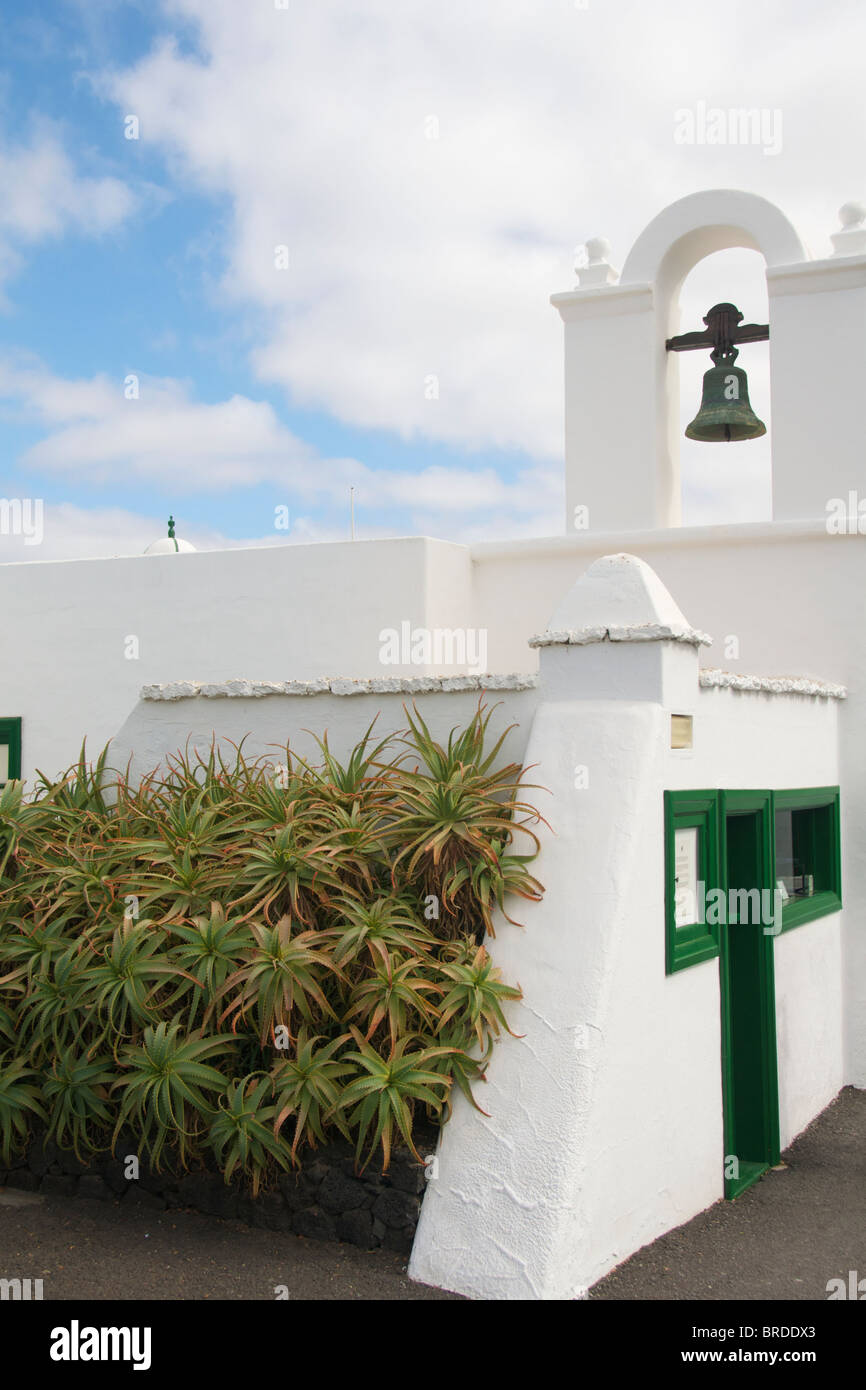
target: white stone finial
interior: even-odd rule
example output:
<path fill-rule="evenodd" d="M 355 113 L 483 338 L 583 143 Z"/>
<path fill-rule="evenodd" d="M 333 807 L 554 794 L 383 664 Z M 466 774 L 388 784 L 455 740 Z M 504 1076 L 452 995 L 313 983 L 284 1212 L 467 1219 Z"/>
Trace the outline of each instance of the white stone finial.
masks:
<path fill-rule="evenodd" d="M 604 238 L 597 237 L 589 239 L 586 243 L 586 250 L 588 258 L 590 264 L 597 264 L 608 260 L 611 253 L 610 243 Z"/>
<path fill-rule="evenodd" d="M 859 201 L 848 201 L 840 208 L 838 213 L 841 230 L 831 235 L 835 256 L 846 256 L 866 254 L 866 203 Z"/>
<path fill-rule="evenodd" d="M 617 283 L 620 273 L 612 267 L 609 261 L 611 250 L 609 242 L 600 236 L 589 239 L 584 245 L 588 264 L 576 266 L 579 286 L 583 288 Z"/>

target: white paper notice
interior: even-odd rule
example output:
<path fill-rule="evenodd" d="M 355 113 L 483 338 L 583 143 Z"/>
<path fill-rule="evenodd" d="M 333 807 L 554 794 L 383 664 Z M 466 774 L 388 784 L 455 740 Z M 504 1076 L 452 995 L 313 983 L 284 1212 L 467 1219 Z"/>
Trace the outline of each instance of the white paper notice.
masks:
<path fill-rule="evenodd" d="M 675 829 L 675 907 L 674 918 L 676 927 L 682 927 L 693 924 L 697 917 L 698 853 L 698 827 L 693 827 Z"/>

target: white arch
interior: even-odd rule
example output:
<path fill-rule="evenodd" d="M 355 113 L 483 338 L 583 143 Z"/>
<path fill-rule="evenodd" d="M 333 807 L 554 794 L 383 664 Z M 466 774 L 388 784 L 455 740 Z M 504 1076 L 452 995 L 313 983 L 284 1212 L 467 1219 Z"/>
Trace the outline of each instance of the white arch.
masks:
<path fill-rule="evenodd" d="M 709 254 L 733 247 L 743 247 L 761 252 L 768 268 L 810 260 L 809 253 L 790 221 L 774 204 L 759 195 L 735 190 L 705 190 L 685 197 L 668 206 L 650 222 L 634 243 L 623 268 L 619 284 L 651 284 L 673 296 L 694 266 Z"/>
<path fill-rule="evenodd" d="M 680 356 L 666 350 L 666 340 L 680 331 L 680 292 L 683 281 L 702 259 L 728 249 L 745 248 L 763 257 L 768 283 L 770 338 L 770 385 L 773 408 L 772 455 L 774 517 L 803 520 L 823 514 L 824 496 L 846 496 L 845 489 L 827 492 L 826 469 L 816 470 L 814 460 L 826 455 L 826 420 L 843 418 L 860 399 L 854 382 L 862 376 L 866 347 L 861 330 L 866 288 L 866 256 L 814 260 L 787 217 L 770 201 L 754 193 L 716 188 L 692 194 L 666 207 L 641 232 L 628 255 L 618 284 L 596 284 L 557 298 L 566 326 L 566 433 L 568 526 L 578 506 L 587 508 L 596 528 L 613 530 L 677 526 L 681 518 L 679 399 Z M 802 390 L 802 343 L 813 338 L 822 340 L 821 396 Z M 850 445 L 833 465 L 840 480 L 858 476 L 860 434 L 852 427 Z M 630 399 L 628 412 L 620 408 L 624 386 Z M 719 285 L 718 300 L 726 298 L 724 284 Z"/>

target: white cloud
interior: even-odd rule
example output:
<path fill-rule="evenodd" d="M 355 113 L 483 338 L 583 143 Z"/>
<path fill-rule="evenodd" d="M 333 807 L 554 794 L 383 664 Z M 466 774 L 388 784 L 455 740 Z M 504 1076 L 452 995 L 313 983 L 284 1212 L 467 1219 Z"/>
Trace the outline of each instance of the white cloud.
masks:
<path fill-rule="evenodd" d="M 363 0 L 318 0 L 316 5 L 238 5 L 226 0 L 173 0 L 165 14 L 196 22 L 202 44 L 198 54 L 163 41 L 136 67 L 108 78 L 105 90 L 142 120 L 142 137 L 165 148 L 178 179 L 232 200 L 222 294 L 262 311 L 262 339 L 252 358 L 263 380 L 281 384 L 293 402 L 325 409 L 343 421 L 469 446 L 515 447 L 552 460 L 561 453 L 561 328 L 547 295 L 569 285 L 574 244 L 600 232 L 611 238 L 618 265 L 643 225 L 666 203 L 699 187 L 732 186 L 756 190 L 778 201 L 822 252 L 839 202 L 858 193 L 856 153 L 866 108 L 860 70 L 866 10 L 837 0 L 819 8 L 799 0 L 761 6 L 730 0 L 723 17 L 688 0 L 669 0 L 663 8 L 619 1 L 523 0 Z M 781 153 L 771 157 L 751 147 L 683 147 L 674 141 L 674 112 L 697 103 L 778 108 L 783 117 Z M 275 269 L 274 247 L 288 246 L 289 269 Z M 438 377 L 439 400 L 425 398 L 425 380 Z M 815 73 L 821 72 L 821 101 L 814 100 Z"/>
<path fill-rule="evenodd" d="M 88 236 L 98 236 L 113 230 L 128 218 L 138 203 L 131 189 L 119 179 L 107 176 L 93 177 L 79 171 L 65 150 L 58 134 L 48 122 L 37 122 L 29 138 L 18 143 L 0 137 L 0 186 L 4 192 L 0 204 L 0 284 L 21 264 L 20 248 L 72 232 Z"/>
<path fill-rule="evenodd" d="M 117 507 L 84 507 L 68 502 L 42 504 L 41 514 L 34 509 L 36 498 L 31 498 L 24 514 L 30 537 L 42 533 L 38 544 L 25 540 L 25 534 L 10 534 L 0 525 L 0 564 L 120 557 L 141 555 L 147 546 L 165 534 L 165 518 Z M 203 526 L 179 510 L 176 520 L 176 534 L 191 542 L 200 551 L 340 541 L 349 539 L 348 518 L 341 523 L 324 524 L 311 516 L 293 514 L 290 534 L 277 530 L 244 538 L 228 537 L 217 528 Z M 450 539 L 464 541 L 543 535 L 558 528 L 559 507 L 555 516 L 535 510 L 520 521 L 508 511 L 475 519 L 473 523 L 455 527 L 453 514 L 436 519 L 432 528 L 419 525 L 419 531 L 442 536 L 451 531 Z M 358 513 L 356 534 L 359 540 L 401 535 L 401 530 L 369 522 L 362 509 Z"/>
<path fill-rule="evenodd" d="M 38 499 L 30 497 L 23 513 L 30 537 L 41 534 L 40 542 L 26 541 L 24 532 L 12 534 L 13 527 L 2 524 L 6 511 L 0 510 L 0 563 L 34 562 L 138 556 L 143 554 L 148 545 L 166 535 L 166 518 L 118 507 L 86 507 L 67 502 L 44 503 L 37 509 Z M 347 540 L 347 526 L 327 526 L 303 515 L 293 516 L 290 535 L 278 530 L 242 538 L 229 537 L 217 528 L 203 525 L 178 508 L 176 519 L 176 535 L 192 543 L 198 551 L 223 550 Z M 392 534 L 382 529 L 376 529 L 375 536 Z"/>
<path fill-rule="evenodd" d="M 458 537 L 546 534 L 562 530 L 562 326 L 547 297 L 572 283 L 573 248 L 592 234 L 608 235 L 617 266 L 646 222 L 669 201 L 701 187 L 735 186 L 763 193 L 787 211 L 817 255 L 826 253 L 838 203 L 863 193 L 854 180 L 866 106 L 860 71 L 866 11 L 841 0 L 818 9 L 802 0 L 774 0 L 757 10 L 745 0 L 729 0 L 723 20 L 687 0 L 669 0 L 663 11 L 632 0 L 494 0 L 317 0 L 316 5 L 239 5 L 230 0 L 164 0 L 163 27 L 183 26 L 184 47 L 165 38 L 133 69 L 92 78 L 124 114 L 138 114 L 143 143 L 164 152 L 179 190 L 204 190 L 231 208 L 198 235 L 201 271 L 216 298 L 259 325 L 251 364 L 294 403 L 324 410 L 348 424 L 445 442 L 459 449 L 522 449 L 538 462 L 511 479 L 466 459 L 413 473 L 322 455 L 285 426 L 269 403 L 244 395 L 204 404 L 182 380 L 142 377 L 139 400 L 124 400 L 122 384 L 103 376 L 78 381 L 59 378 L 34 361 L 0 365 L 0 391 L 9 413 L 40 422 L 45 434 L 22 458 L 28 469 L 87 484 L 136 479 L 190 493 L 275 482 L 298 510 L 291 539 L 344 536 L 348 486 L 357 489 L 359 534 L 390 534 L 395 528 Z M 72 231 L 100 236 L 129 216 L 137 197 L 118 179 L 91 177 L 66 152 L 57 130 L 43 124 L 21 145 L 0 144 L 0 281 L 15 269 L 25 246 Z M 766 510 L 768 455 L 763 443 L 684 451 L 687 520 L 733 519 Z M 676 144 L 674 112 L 698 104 L 776 108 L 782 113 L 782 150 L 769 158 L 760 148 Z M 714 297 L 733 298 L 752 319 L 765 315 L 760 278 L 731 251 L 718 294 L 704 262 L 684 288 L 682 327 L 695 327 Z M 766 360 L 752 347 L 745 356 L 755 409 L 767 419 Z M 68 528 L 82 546 L 109 543 L 92 519 L 116 514 L 81 509 Z M 695 412 L 699 391 L 697 353 L 683 360 L 683 423 Z M 288 270 L 275 267 L 275 247 L 288 246 Z M 190 19 L 201 38 L 198 53 L 188 43 Z M 821 101 L 814 100 L 814 73 L 822 72 Z M 212 270 L 222 253 L 219 288 Z"/>
<path fill-rule="evenodd" d="M 148 544 L 165 534 L 165 521 L 119 508 L 85 508 L 69 503 L 43 504 L 40 544 L 25 543 L 25 536 L 0 533 L 0 563 L 46 561 L 140 555 Z M 215 533 L 200 528 L 194 532 L 179 526 L 177 530 L 201 549 L 222 548 L 233 543 Z M 32 498 L 27 520 L 32 521 L 35 515 Z"/>
<path fill-rule="evenodd" d="M 138 480 L 183 492 L 212 492 L 264 483 L 279 485 L 293 511 L 302 507 L 307 515 L 293 524 L 292 539 L 329 538 L 347 511 L 349 486 L 354 486 L 367 535 L 392 533 L 394 511 L 411 517 L 411 532 L 460 537 L 487 531 L 492 514 L 499 513 L 521 534 L 544 534 L 548 518 L 561 511 L 559 470 L 549 467 L 528 468 L 508 482 L 492 470 L 430 467 L 417 472 L 371 468 L 352 458 L 325 458 L 283 425 L 269 403 L 238 395 L 216 404 L 196 401 L 185 383 L 169 378 L 138 377 L 138 397 L 127 399 L 123 385 L 102 376 L 74 381 L 58 377 L 33 358 L 22 361 L 0 360 L 0 398 L 7 416 L 46 427 L 46 434 L 21 455 L 19 462 L 31 475 L 48 474 L 69 479 L 71 483 L 105 484 L 120 476 L 127 483 Z"/>

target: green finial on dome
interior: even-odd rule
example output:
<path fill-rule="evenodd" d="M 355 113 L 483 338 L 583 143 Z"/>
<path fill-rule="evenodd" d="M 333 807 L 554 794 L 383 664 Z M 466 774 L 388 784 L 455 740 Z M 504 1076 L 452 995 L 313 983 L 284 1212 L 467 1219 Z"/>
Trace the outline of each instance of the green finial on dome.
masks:
<path fill-rule="evenodd" d="M 174 515 L 168 517 L 167 528 L 167 534 L 163 533 L 158 540 L 149 545 L 144 553 L 148 555 L 156 555 L 195 552 L 195 547 L 189 542 L 176 536 Z"/>

